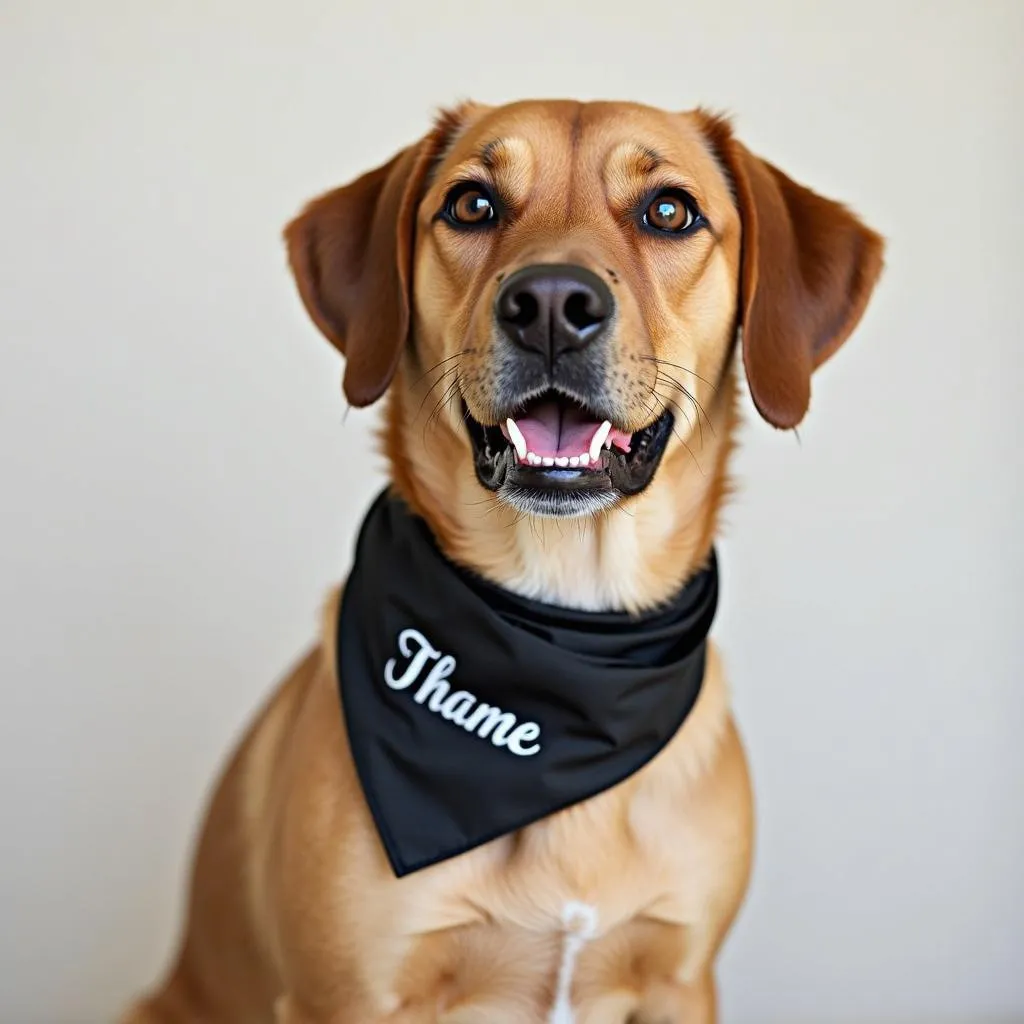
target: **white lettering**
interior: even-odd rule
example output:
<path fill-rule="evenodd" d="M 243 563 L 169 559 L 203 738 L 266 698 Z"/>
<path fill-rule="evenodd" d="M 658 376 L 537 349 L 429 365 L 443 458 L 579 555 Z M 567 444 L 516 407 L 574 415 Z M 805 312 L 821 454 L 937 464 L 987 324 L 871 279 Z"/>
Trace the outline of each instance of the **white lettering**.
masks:
<path fill-rule="evenodd" d="M 384 672 L 387 685 L 394 690 L 404 690 L 415 682 L 427 661 L 439 658 L 442 653 L 433 648 L 423 634 L 414 629 L 407 629 L 400 632 L 398 644 L 400 652 L 403 656 L 412 660 L 401 677 L 395 678 L 396 659 L 392 658 L 386 663 Z M 411 649 L 411 644 L 415 644 L 417 649 Z"/>
<path fill-rule="evenodd" d="M 414 697 L 416 703 L 423 704 L 429 697 L 430 701 L 429 708 L 435 712 L 440 712 L 450 689 L 449 685 L 445 680 L 450 676 L 456 665 L 455 659 L 450 655 L 444 655 L 433 667 Z"/>
<path fill-rule="evenodd" d="M 475 697 L 465 691 L 458 690 L 453 692 L 445 701 L 441 709 L 441 713 L 444 718 L 461 726 L 465 725 L 469 711 L 476 703 Z"/>
<path fill-rule="evenodd" d="M 481 702 L 475 710 L 464 727 L 468 731 L 475 731 L 479 737 L 486 738 L 490 735 L 492 743 L 496 746 L 504 746 L 509 732 L 516 724 L 515 716 L 496 707 Z"/>
<path fill-rule="evenodd" d="M 519 756 L 531 756 L 540 750 L 540 744 L 534 744 L 527 749 L 522 746 L 523 742 L 529 742 L 538 738 L 540 734 L 540 729 L 536 722 L 523 722 L 513 730 L 506 743 L 507 748 L 513 753 Z"/>
<path fill-rule="evenodd" d="M 384 666 L 384 680 L 391 690 L 405 691 L 418 681 L 429 661 L 435 662 L 413 696 L 414 701 L 456 725 L 499 748 L 503 747 L 515 756 L 530 757 L 541 751 L 541 727 L 535 722 L 518 722 L 515 715 L 498 707 L 479 702 L 476 696 L 466 690 L 452 690 L 448 680 L 455 671 L 457 663 L 455 658 L 434 648 L 423 634 L 411 627 L 399 633 L 398 646 L 401 655 L 409 661 L 401 675 L 397 673 L 398 658 L 390 658 Z"/>

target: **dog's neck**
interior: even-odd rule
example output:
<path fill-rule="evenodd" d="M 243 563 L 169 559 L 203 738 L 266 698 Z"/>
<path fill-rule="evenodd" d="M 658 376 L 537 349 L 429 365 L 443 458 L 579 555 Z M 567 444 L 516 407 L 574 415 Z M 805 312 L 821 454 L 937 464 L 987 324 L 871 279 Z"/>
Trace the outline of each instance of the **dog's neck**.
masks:
<path fill-rule="evenodd" d="M 546 519 L 523 517 L 481 488 L 476 478 L 465 429 L 456 410 L 447 410 L 427 421 L 423 396 L 408 387 L 401 370 L 392 387 L 382 433 L 395 489 L 428 521 L 446 555 L 495 583 L 523 595 L 557 605 L 588 610 L 641 611 L 669 599 L 705 561 L 715 535 L 719 510 L 729 490 L 727 466 L 738 420 L 735 373 L 731 368 L 723 377 L 714 399 L 691 429 L 681 415 L 675 431 L 680 438 L 671 443 L 647 491 L 606 512 L 590 519 Z"/>

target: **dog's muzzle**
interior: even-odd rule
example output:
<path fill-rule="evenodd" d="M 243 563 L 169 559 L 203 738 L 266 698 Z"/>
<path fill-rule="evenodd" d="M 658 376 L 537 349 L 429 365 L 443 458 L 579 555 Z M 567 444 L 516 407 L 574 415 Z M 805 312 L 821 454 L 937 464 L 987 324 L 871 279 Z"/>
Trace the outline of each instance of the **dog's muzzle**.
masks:
<path fill-rule="evenodd" d="M 546 516 L 589 515 L 645 488 L 652 478 L 672 430 L 673 416 L 667 409 L 643 430 L 631 431 L 620 422 L 620 397 L 610 391 L 609 372 L 617 304 L 609 287 L 597 274 L 579 265 L 552 263 L 529 265 L 514 272 L 500 284 L 493 307 L 499 373 L 495 399 L 498 423 L 480 424 L 465 407 L 465 419 L 473 448 L 475 469 L 480 482 L 522 513 Z"/>

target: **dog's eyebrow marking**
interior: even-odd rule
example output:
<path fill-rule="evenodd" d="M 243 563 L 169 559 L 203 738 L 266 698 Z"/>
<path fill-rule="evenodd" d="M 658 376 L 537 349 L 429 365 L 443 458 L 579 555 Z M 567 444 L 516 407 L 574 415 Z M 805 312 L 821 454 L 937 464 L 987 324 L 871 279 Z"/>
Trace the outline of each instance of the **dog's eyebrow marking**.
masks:
<path fill-rule="evenodd" d="M 661 166 L 665 163 L 665 158 L 658 152 L 648 147 L 640 147 L 638 155 L 643 160 L 642 172 L 649 174 Z"/>
<path fill-rule="evenodd" d="M 480 173 L 480 168 L 490 176 L 493 185 L 509 197 L 508 201 L 513 202 L 527 193 L 532 183 L 535 168 L 530 148 L 522 138 L 513 135 L 493 138 L 477 150 L 462 166 L 467 173 Z"/>
<path fill-rule="evenodd" d="M 702 190 L 697 180 L 677 166 L 671 159 L 649 146 L 633 141 L 619 143 L 606 158 L 603 174 L 606 188 L 610 201 L 614 204 L 631 205 L 637 203 L 645 192 L 653 183 L 669 188 L 680 188 L 691 194 L 700 208 L 704 209 Z"/>
<path fill-rule="evenodd" d="M 651 174 L 666 163 L 665 157 L 660 153 L 651 147 L 636 143 L 627 143 L 617 149 L 614 155 L 616 159 L 621 160 L 625 173 L 637 176 L 645 176 Z"/>
<path fill-rule="evenodd" d="M 480 151 L 479 157 L 480 161 L 484 167 L 493 172 L 497 170 L 502 161 L 501 156 L 501 152 L 506 146 L 505 140 L 501 138 L 497 138 L 490 141 L 484 145 Z"/>

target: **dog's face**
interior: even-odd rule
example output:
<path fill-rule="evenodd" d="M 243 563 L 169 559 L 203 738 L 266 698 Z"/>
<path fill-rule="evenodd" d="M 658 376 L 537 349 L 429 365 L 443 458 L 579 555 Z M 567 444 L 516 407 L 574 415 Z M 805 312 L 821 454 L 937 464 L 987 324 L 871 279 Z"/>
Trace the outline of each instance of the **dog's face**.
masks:
<path fill-rule="evenodd" d="M 322 331 L 348 356 L 345 390 L 353 404 L 367 404 L 384 392 L 404 352 L 417 379 L 430 378 L 439 400 L 454 407 L 480 483 L 521 512 L 542 516 L 589 515 L 645 490 L 671 445 L 684 445 L 698 432 L 730 358 L 738 326 L 744 329 L 744 359 L 754 400 L 767 421 L 786 428 L 799 422 L 808 406 L 811 372 L 841 344 L 858 320 L 881 266 L 881 241 L 840 205 L 818 197 L 750 154 L 722 122 L 703 113 L 673 114 L 631 104 L 537 102 L 494 108 L 468 106 L 442 117 L 429 136 L 378 170 L 312 203 L 287 231 L 292 263 L 306 307 Z"/>
<path fill-rule="evenodd" d="M 532 514 L 588 513 L 647 487 L 669 442 L 679 443 L 693 430 L 727 358 L 734 326 L 741 225 L 727 180 L 694 118 L 611 104 L 528 103 L 484 113 L 468 124 L 444 155 L 419 206 L 415 270 L 416 335 L 424 367 L 443 366 L 458 384 L 479 481 L 518 508 Z"/>

